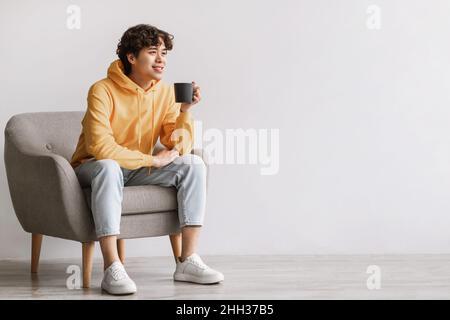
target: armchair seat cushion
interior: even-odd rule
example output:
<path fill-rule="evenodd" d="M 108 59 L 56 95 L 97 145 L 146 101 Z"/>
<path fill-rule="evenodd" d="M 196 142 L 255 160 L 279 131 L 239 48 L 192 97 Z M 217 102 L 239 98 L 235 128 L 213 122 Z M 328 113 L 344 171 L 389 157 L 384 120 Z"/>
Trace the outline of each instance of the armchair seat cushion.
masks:
<path fill-rule="evenodd" d="M 150 213 L 172 211 L 177 211 L 177 191 L 175 187 L 170 188 L 153 185 L 144 185 L 140 186 L 125 186 L 123 190 L 122 215 L 128 215 Z M 91 208 L 91 188 L 82 188 L 89 208 Z"/>

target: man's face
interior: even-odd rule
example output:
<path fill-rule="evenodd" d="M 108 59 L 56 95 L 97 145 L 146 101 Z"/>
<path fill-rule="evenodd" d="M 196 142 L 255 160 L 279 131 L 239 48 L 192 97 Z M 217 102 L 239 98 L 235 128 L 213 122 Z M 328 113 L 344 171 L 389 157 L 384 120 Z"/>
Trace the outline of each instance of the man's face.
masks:
<path fill-rule="evenodd" d="M 161 38 L 158 46 L 152 46 L 145 48 L 141 49 L 137 57 L 128 57 L 131 64 L 132 64 L 132 73 L 134 73 L 145 79 L 152 80 L 161 80 L 162 78 L 166 62 L 167 49 L 165 47 L 164 43 Z M 130 61 L 131 58 L 134 61 Z"/>

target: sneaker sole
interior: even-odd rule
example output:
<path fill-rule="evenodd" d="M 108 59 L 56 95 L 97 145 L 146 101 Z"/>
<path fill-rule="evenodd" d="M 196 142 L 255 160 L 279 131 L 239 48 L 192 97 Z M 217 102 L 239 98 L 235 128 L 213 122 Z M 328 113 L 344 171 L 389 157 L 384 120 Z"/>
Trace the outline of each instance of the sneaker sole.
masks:
<path fill-rule="evenodd" d="M 119 289 L 113 290 L 115 289 L 109 290 L 105 289 L 102 283 L 101 287 L 102 291 L 103 291 L 109 294 L 114 295 L 129 295 L 133 294 L 137 292 L 137 290 L 127 290 Z"/>
<path fill-rule="evenodd" d="M 174 274 L 174 280 L 177 281 L 189 282 L 201 284 L 211 284 L 218 283 L 224 280 L 224 277 L 218 277 L 204 278 L 200 278 L 195 276 L 184 274 Z"/>

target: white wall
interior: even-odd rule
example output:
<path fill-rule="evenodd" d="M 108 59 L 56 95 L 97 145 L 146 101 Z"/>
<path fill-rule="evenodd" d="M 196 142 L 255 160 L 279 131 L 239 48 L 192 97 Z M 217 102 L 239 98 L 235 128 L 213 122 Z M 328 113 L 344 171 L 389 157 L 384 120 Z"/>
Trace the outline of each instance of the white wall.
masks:
<path fill-rule="evenodd" d="M 166 77 L 167 82 L 195 80 L 202 88 L 203 100 L 194 110 L 195 118 L 203 121 L 203 129 L 280 129 L 280 169 L 278 175 L 262 176 L 258 165 L 217 165 L 213 167 L 206 219 L 199 250 L 202 254 L 439 253 L 450 253 L 450 110 L 449 106 L 450 68 L 449 59 L 450 1 L 364 0 L 202 1 L 27 1 L 0 2 L 0 91 L 0 121 L 3 129 L 11 115 L 24 112 L 84 110 L 87 90 L 93 82 L 105 76 L 107 68 L 115 56 L 117 41 L 127 27 L 139 23 L 153 24 L 175 35 L 175 49 L 170 54 Z M 9 196 L 4 166 L 0 170 L 0 258 L 26 258 L 29 254 L 29 235 L 23 232 L 15 216 Z M 128 256 L 171 255 L 168 237 L 128 241 Z M 42 258 L 80 257 L 80 244 L 46 237 L 43 247 Z M 81 7 L 81 30 L 68 30 L 66 9 L 71 3 Z M 366 25 L 368 5 L 378 5 L 381 10 L 381 30 L 371 30 Z"/>

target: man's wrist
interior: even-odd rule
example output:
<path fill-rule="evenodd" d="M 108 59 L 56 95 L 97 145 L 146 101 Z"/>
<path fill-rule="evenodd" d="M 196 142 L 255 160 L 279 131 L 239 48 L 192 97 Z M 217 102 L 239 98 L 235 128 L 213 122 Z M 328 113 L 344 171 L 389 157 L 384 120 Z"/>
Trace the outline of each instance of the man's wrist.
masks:
<path fill-rule="evenodd" d="M 159 158 L 158 160 L 157 156 L 153 156 L 153 157 L 152 165 L 150 166 L 154 167 L 158 167 L 159 165 Z"/>
<path fill-rule="evenodd" d="M 180 112 L 186 113 L 190 110 L 191 106 L 191 105 L 187 103 L 183 103 L 180 107 Z"/>

